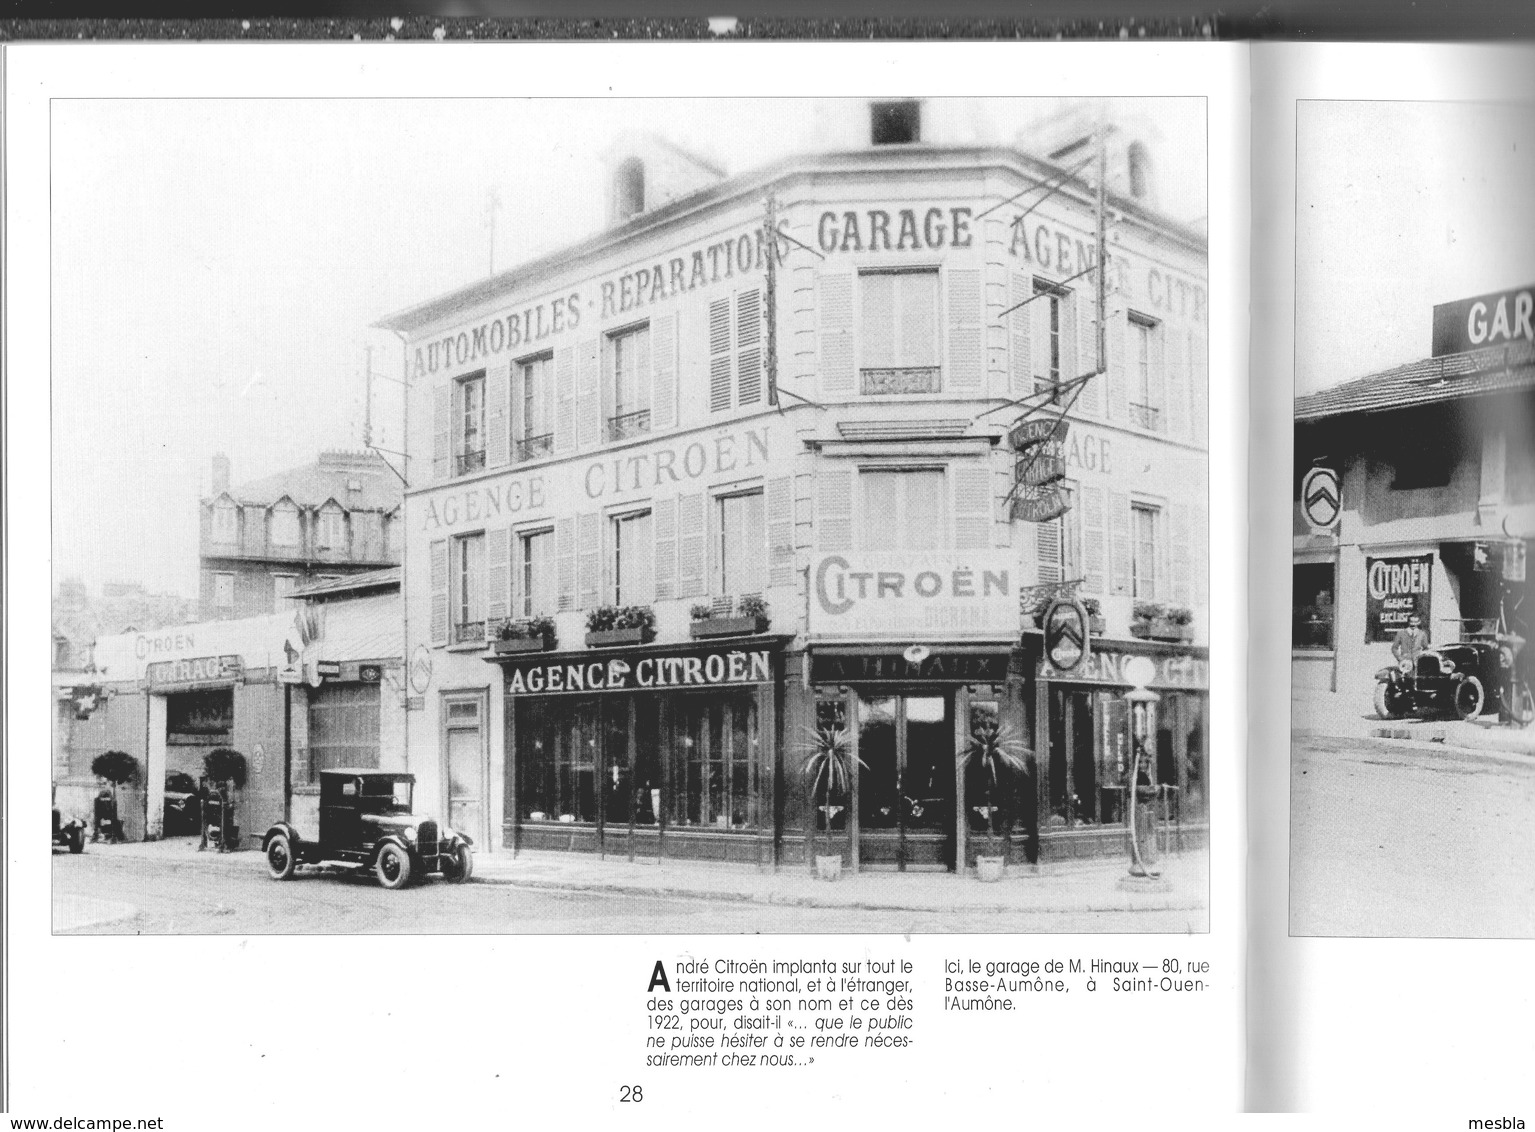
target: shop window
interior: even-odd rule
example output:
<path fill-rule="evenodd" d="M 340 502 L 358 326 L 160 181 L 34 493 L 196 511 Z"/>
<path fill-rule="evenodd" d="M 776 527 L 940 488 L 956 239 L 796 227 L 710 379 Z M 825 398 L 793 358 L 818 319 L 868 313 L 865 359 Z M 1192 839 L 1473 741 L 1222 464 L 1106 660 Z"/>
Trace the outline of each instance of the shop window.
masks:
<path fill-rule="evenodd" d="M 485 539 L 482 532 L 453 538 L 450 549 L 450 609 L 452 624 L 452 641 L 456 644 L 482 641 L 485 636 Z"/>
<path fill-rule="evenodd" d="M 606 423 L 606 433 L 608 441 L 617 441 L 650 432 L 650 338 L 648 324 L 611 335 L 606 339 L 606 401 L 612 409 Z"/>
<path fill-rule="evenodd" d="M 861 490 L 861 550 L 917 550 L 940 549 L 949 545 L 946 516 L 949 510 L 945 472 L 941 469 L 921 469 L 879 470 L 862 469 L 859 475 Z"/>
<path fill-rule="evenodd" d="M 536 459 L 553 454 L 553 425 L 547 418 L 546 406 L 550 403 L 551 383 L 553 379 L 553 355 L 547 354 L 518 364 L 518 389 L 520 401 L 520 417 L 515 449 L 515 460 L 522 461 Z"/>
<path fill-rule="evenodd" d="M 274 596 L 273 612 L 282 612 L 290 608 L 288 604 L 291 595 L 297 584 L 297 575 L 278 574 L 273 576 Z"/>
<path fill-rule="evenodd" d="M 1155 601 L 1158 591 L 1158 565 L 1161 554 L 1161 508 L 1152 505 L 1137 503 L 1131 507 L 1132 543 L 1132 592 L 1136 600 Z"/>
<path fill-rule="evenodd" d="M 872 145 L 912 144 L 921 141 L 921 102 L 916 100 L 872 102 L 870 106 L 870 140 Z"/>
<path fill-rule="evenodd" d="M 1292 625 L 1292 647 L 1298 649 L 1332 649 L 1334 645 L 1335 600 L 1336 592 L 1334 563 L 1295 564 L 1293 568 Z"/>
<path fill-rule="evenodd" d="M 343 768 L 375 768 L 379 767 L 381 703 L 380 685 L 372 683 L 327 683 L 310 693 L 309 712 L 310 781 L 317 781 L 319 770 Z"/>
<path fill-rule="evenodd" d="M 235 603 L 234 594 L 235 584 L 235 576 L 231 573 L 215 573 L 213 577 L 214 585 L 214 606 L 221 611 L 231 610 Z"/>
<path fill-rule="evenodd" d="M 918 394 L 939 392 L 942 386 L 939 359 L 939 275 L 937 269 L 864 271 L 859 274 L 860 302 L 859 336 L 861 393 L 867 394 Z"/>
<path fill-rule="evenodd" d="M 758 828 L 763 822 L 758 810 L 759 738 L 756 696 L 752 693 L 739 693 L 726 696 L 689 696 L 677 698 L 677 733 L 685 760 L 682 772 L 682 796 L 674 818 L 677 825 L 722 829 Z"/>
<path fill-rule="evenodd" d="M 292 502 L 285 500 L 274 505 L 271 511 L 271 542 L 275 548 L 296 548 L 300 546 L 301 538 L 300 519 L 298 509 Z"/>
<path fill-rule="evenodd" d="M 454 469 L 456 475 L 463 475 L 485 468 L 485 379 L 483 371 L 456 381 L 453 388 L 453 418 L 455 422 L 454 439 Z"/>
<path fill-rule="evenodd" d="M 1146 430 L 1159 431 L 1162 427 L 1160 356 L 1161 352 L 1160 326 L 1156 321 L 1132 313 L 1128 319 L 1132 367 L 1132 387 L 1129 408 L 1131 422 Z"/>
<path fill-rule="evenodd" d="M 1034 384 L 1036 392 L 1049 394 L 1051 403 L 1058 403 L 1061 396 L 1057 388 L 1062 382 L 1075 378 L 1075 326 L 1076 308 L 1071 291 L 1044 280 L 1036 279 L 1033 286 L 1035 295 L 1032 332 L 1038 344 L 1032 351 L 1035 369 Z"/>
<path fill-rule="evenodd" d="M 516 722 L 519 781 L 518 809 L 521 819 L 534 822 L 592 823 L 597 820 L 597 761 L 599 741 L 600 703 L 593 698 L 518 700 Z"/>
<path fill-rule="evenodd" d="M 764 494 L 760 491 L 726 496 L 717 499 L 717 551 L 719 567 L 717 593 L 726 596 L 761 593 L 765 578 Z"/>
<path fill-rule="evenodd" d="M 214 543 L 222 545 L 232 545 L 238 541 L 238 510 L 235 505 L 225 500 L 215 504 L 212 514 L 211 538 Z"/>
<path fill-rule="evenodd" d="M 611 523 L 612 575 L 614 582 L 612 601 L 618 605 L 646 605 L 654 598 L 654 545 L 652 535 L 651 512 L 647 511 L 612 517 Z"/>
<path fill-rule="evenodd" d="M 524 533 L 518 538 L 519 615 L 525 618 L 554 613 L 558 607 L 556 570 L 554 552 L 554 535 L 552 528 Z"/>
<path fill-rule="evenodd" d="M 328 506 L 320 511 L 318 527 L 318 545 L 321 550 L 344 551 L 347 546 L 345 513 L 335 506 Z"/>

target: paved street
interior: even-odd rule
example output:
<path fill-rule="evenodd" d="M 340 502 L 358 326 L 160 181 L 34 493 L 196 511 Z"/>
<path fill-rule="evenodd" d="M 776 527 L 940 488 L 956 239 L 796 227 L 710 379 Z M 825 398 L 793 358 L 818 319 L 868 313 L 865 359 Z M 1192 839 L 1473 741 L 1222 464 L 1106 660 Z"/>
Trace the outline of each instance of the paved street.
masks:
<path fill-rule="evenodd" d="M 382 891 L 370 878 L 312 874 L 281 884 L 268 880 L 260 853 L 248 852 L 223 858 L 155 859 L 122 853 L 127 847 L 90 848 L 81 856 L 56 855 L 52 858 L 55 928 L 63 934 L 350 934 L 479 933 L 748 934 L 752 933 L 1181 932 L 1206 930 L 1208 915 L 1202 910 L 1167 909 L 1045 912 L 977 910 L 944 912 L 870 908 L 773 905 L 651 893 L 573 891 L 476 882 L 455 886 L 437 880 L 399 892 Z"/>
<path fill-rule="evenodd" d="M 1535 937 L 1535 760 L 1528 756 L 1464 751 L 1441 745 L 1363 739 L 1298 736 L 1292 753 L 1290 930 L 1295 935 L 1453 936 Z"/>

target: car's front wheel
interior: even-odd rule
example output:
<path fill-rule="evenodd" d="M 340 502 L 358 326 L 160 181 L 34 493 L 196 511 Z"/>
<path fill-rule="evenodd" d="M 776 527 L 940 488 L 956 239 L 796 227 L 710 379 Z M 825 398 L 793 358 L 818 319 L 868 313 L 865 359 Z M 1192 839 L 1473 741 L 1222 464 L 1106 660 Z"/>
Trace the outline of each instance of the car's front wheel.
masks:
<path fill-rule="evenodd" d="M 1462 720 L 1471 720 L 1480 714 L 1485 703 L 1485 690 L 1479 678 L 1468 675 L 1465 679 L 1456 685 L 1453 696 L 1453 705 L 1457 717 Z"/>
<path fill-rule="evenodd" d="M 287 880 L 293 876 L 296 868 L 296 859 L 288 835 L 279 833 L 272 837 L 268 844 L 266 852 L 269 874 L 275 880 Z"/>
<path fill-rule="evenodd" d="M 450 860 L 444 863 L 443 874 L 448 881 L 455 883 L 461 883 L 470 879 L 473 873 L 473 854 L 469 845 L 460 843 L 457 847 Z"/>
<path fill-rule="evenodd" d="M 387 889 L 395 890 L 403 888 L 410 882 L 412 870 L 410 858 L 406 851 L 394 844 L 386 844 L 379 851 L 374 868 L 375 874 L 381 886 Z"/>
<path fill-rule="evenodd" d="M 72 854 L 79 854 L 83 853 L 85 841 L 84 832 L 83 828 L 77 828 L 70 833 L 68 844 L 68 851 Z"/>
<path fill-rule="evenodd" d="M 1390 683 L 1381 682 L 1376 685 L 1374 704 L 1378 717 L 1384 719 L 1399 719 L 1407 714 L 1407 696 Z"/>

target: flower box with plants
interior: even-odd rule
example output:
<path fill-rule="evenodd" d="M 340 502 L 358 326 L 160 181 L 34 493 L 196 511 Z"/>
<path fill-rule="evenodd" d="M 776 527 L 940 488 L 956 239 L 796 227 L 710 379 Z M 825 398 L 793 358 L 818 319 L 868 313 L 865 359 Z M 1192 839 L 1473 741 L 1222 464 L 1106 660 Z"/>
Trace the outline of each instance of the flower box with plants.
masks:
<path fill-rule="evenodd" d="M 590 647 L 608 647 L 647 643 L 655 638 L 655 614 L 653 609 L 646 605 L 621 606 L 605 605 L 592 610 L 587 617 L 586 645 Z"/>
<path fill-rule="evenodd" d="M 732 616 L 730 609 L 702 603 L 694 605 L 690 611 L 691 621 L 690 632 L 693 639 L 703 639 L 754 634 L 764 631 L 770 623 L 767 604 L 759 595 L 747 595 L 735 602 L 735 612 Z"/>
<path fill-rule="evenodd" d="M 984 820 L 986 843 L 985 852 L 976 852 L 977 879 L 989 882 L 1000 880 L 1003 876 L 1006 857 L 998 849 L 997 826 L 1005 828 L 1011 816 L 1011 801 L 1018 793 L 1011 777 L 1024 775 L 1028 769 L 1028 750 L 1011 729 L 993 720 L 986 719 L 973 726 L 964 756 L 984 788 L 984 805 L 976 808 Z"/>
<path fill-rule="evenodd" d="M 851 774 L 851 752 L 846 728 L 822 722 L 809 730 L 808 741 L 800 748 L 806 758 L 801 770 L 811 804 L 809 827 L 809 848 L 816 876 L 824 880 L 837 880 L 840 876 L 843 858 L 841 847 L 832 842 L 832 824 L 837 816 L 845 811 L 850 798 Z M 818 848 L 817 833 L 822 824 L 824 820 L 827 844 Z"/>
<path fill-rule="evenodd" d="M 1133 636 L 1143 639 L 1182 642 L 1191 641 L 1193 636 L 1191 625 L 1194 613 L 1186 607 L 1176 606 L 1165 606 L 1158 603 L 1138 602 L 1134 606 L 1130 631 Z"/>
<path fill-rule="evenodd" d="M 556 641 L 555 623 L 551 617 L 541 616 L 532 618 L 516 620 L 509 619 L 501 623 L 492 642 L 494 653 L 507 654 L 547 651 L 555 647 Z"/>
<path fill-rule="evenodd" d="M 1094 597 L 1084 597 L 1079 599 L 1088 615 L 1088 629 L 1095 636 L 1101 636 L 1107 632 L 1106 618 L 1102 614 L 1100 602 Z M 1045 616 L 1054 599 L 1045 599 L 1035 605 L 1031 613 L 1032 620 L 1036 628 L 1042 629 Z"/>

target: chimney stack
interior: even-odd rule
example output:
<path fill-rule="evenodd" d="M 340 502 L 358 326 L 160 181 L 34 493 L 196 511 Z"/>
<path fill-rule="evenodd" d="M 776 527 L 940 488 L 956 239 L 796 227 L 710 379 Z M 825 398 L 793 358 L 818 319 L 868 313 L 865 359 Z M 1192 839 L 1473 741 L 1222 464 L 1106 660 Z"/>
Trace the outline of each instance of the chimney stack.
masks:
<path fill-rule="evenodd" d="M 212 466 L 210 494 L 215 496 L 230 489 L 231 467 L 229 458 L 221 453 L 212 456 Z"/>

